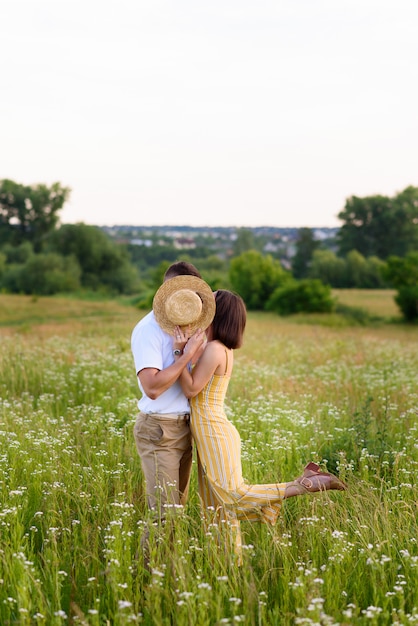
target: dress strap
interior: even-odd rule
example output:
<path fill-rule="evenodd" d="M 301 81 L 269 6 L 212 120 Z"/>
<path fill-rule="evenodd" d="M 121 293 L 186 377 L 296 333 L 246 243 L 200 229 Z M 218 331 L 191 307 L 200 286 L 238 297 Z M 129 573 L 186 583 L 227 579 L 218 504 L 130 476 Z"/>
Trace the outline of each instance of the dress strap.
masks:
<path fill-rule="evenodd" d="M 227 374 L 228 370 L 228 351 L 226 347 L 225 348 L 226 361 L 225 370 L 225 375 Z"/>

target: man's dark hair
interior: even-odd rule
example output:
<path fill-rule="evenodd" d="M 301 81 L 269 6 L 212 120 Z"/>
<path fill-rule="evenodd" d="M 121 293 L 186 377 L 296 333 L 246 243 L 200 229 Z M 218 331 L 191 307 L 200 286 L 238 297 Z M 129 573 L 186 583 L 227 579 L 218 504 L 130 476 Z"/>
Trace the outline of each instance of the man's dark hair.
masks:
<path fill-rule="evenodd" d="M 164 280 L 183 275 L 189 275 L 201 278 L 201 274 L 193 264 L 185 261 L 179 261 L 172 264 L 166 271 L 164 275 Z"/>

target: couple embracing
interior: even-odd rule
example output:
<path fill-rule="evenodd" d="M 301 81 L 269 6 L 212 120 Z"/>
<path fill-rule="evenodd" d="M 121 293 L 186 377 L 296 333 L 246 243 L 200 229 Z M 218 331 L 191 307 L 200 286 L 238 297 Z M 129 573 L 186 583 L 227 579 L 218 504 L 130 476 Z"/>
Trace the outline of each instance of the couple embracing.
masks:
<path fill-rule="evenodd" d="M 163 283 L 154 296 L 152 311 L 139 321 L 132 332 L 131 345 L 141 397 L 138 402 L 139 411 L 134 428 L 134 436 L 144 475 L 149 508 L 162 520 L 165 507 L 186 504 L 191 472 L 194 440 L 197 453 L 199 494 L 203 511 L 208 518 L 226 522 L 232 538 L 232 556 L 239 566 L 242 561 L 240 520 L 261 521 L 274 525 L 279 515 L 283 500 L 290 497 L 327 490 L 345 490 L 345 484 L 334 475 L 322 471 L 318 465 L 311 462 L 304 469 L 302 475 L 292 481 L 266 484 L 251 484 L 242 477 L 240 434 L 225 414 L 224 402 L 233 368 L 234 350 L 241 348 L 246 322 L 246 308 L 241 296 L 227 290 L 219 290 L 213 293 L 192 264 L 180 261 L 171 265 L 165 274 Z"/>

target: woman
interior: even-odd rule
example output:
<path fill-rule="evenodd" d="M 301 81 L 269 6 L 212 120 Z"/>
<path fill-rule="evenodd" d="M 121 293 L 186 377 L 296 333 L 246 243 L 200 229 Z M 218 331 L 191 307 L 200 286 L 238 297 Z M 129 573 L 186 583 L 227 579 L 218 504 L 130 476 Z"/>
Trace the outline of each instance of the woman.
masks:
<path fill-rule="evenodd" d="M 190 399 L 191 417 L 191 429 L 198 453 L 198 469 L 199 491 L 204 509 L 214 509 L 220 518 L 227 520 L 234 531 L 235 553 L 241 563 L 241 543 L 239 520 L 263 521 L 273 525 L 278 518 L 283 500 L 289 497 L 331 489 L 344 490 L 346 485 L 332 474 L 322 472 L 316 463 L 308 463 L 302 476 L 291 482 L 266 484 L 250 484 L 242 477 L 241 454 L 241 441 L 238 431 L 225 415 L 224 401 L 233 368 L 233 350 L 241 347 L 246 323 L 246 308 L 241 297 L 227 290 L 217 290 L 215 294 L 216 311 L 212 323 L 206 331 L 207 343 L 199 360 L 192 370 L 185 368 L 180 375 L 180 382 L 186 396 Z M 176 327 L 173 349 L 181 353 L 182 350 L 194 352 L 197 345 L 202 343 L 203 331 L 199 330 L 187 340 L 187 336 L 180 327 Z"/>

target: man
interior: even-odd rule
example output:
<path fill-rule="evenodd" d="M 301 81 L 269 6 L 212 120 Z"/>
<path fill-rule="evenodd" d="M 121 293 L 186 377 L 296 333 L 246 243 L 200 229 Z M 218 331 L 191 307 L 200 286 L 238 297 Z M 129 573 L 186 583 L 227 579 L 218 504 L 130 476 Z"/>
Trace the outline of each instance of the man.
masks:
<path fill-rule="evenodd" d="M 160 518 L 164 518 L 164 505 L 184 505 L 187 499 L 192 463 L 192 440 L 190 430 L 189 403 L 178 381 L 180 374 L 193 355 L 182 352 L 175 362 L 173 351 L 173 334 L 176 325 L 182 326 L 185 322 L 191 333 L 195 327 L 207 328 L 214 315 L 214 298 L 209 286 L 202 280 L 199 271 L 190 263 L 180 261 L 171 265 L 165 273 L 163 284 L 155 295 L 152 311 L 139 321 L 132 332 L 131 345 L 138 381 L 142 396 L 138 402 L 139 413 L 134 428 L 135 440 L 145 479 L 148 505 Z M 192 298 L 184 305 L 178 300 L 184 296 Z M 175 315 L 170 307 L 177 309 Z M 199 310 L 193 311 L 196 304 Z"/>

